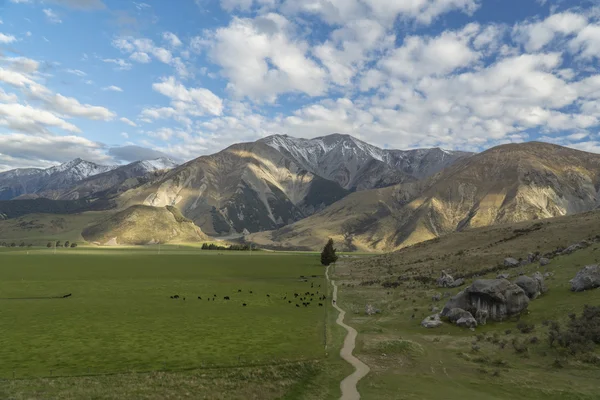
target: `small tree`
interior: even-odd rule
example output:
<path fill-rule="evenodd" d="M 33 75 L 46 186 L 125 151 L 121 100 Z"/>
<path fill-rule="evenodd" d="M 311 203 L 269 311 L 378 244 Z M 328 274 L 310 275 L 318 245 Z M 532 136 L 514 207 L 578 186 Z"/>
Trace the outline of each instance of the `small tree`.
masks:
<path fill-rule="evenodd" d="M 321 264 L 325 266 L 327 266 L 337 261 L 338 257 L 336 254 L 336 250 L 334 247 L 334 243 L 333 239 L 330 238 L 324 248 L 321 254 Z"/>
<path fill-rule="evenodd" d="M 20 247 L 25 247 L 25 242 L 21 242 L 19 246 Z"/>
<path fill-rule="evenodd" d="M 71 243 L 70 247 L 72 248 L 76 248 L 77 247 L 77 243 Z"/>
<path fill-rule="evenodd" d="M 16 243 L 12 242 L 14 243 L 11 243 L 10 247 L 16 247 Z"/>
<path fill-rule="evenodd" d="M 69 241 L 65 241 L 64 246 L 66 248 L 68 248 L 70 246 L 70 242 Z"/>
<path fill-rule="evenodd" d="M 48 242 L 47 244 L 47 248 L 51 248 L 53 245 L 53 243 L 52 242 Z"/>
<path fill-rule="evenodd" d="M 60 241 L 56 241 L 55 246 L 56 247 L 61 247 L 62 245 Z"/>

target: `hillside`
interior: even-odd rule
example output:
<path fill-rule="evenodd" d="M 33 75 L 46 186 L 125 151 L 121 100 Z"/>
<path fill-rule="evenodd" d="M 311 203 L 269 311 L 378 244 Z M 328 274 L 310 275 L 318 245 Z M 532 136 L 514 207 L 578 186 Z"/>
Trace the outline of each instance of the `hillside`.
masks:
<path fill-rule="evenodd" d="M 580 318 L 585 305 L 597 306 L 600 288 L 574 293 L 569 282 L 585 265 L 596 264 L 600 261 L 598 227 L 600 223 L 600 210 L 564 217 L 479 228 L 454 233 L 388 254 L 354 261 L 342 259 L 334 269 L 334 277 L 340 289 L 338 303 L 347 310 L 347 323 L 357 329 L 359 341 L 354 354 L 371 367 L 371 372 L 362 383 L 361 395 L 367 398 L 394 398 L 400 389 L 407 397 L 422 398 L 557 399 L 570 398 L 593 399 L 597 397 L 600 347 L 591 343 L 582 352 L 551 341 L 552 326 L 560 326 L 560 331 L 565 333 L 573 317 Z M 494 279 L 501 274 L 511 282 L 536 274 L 543 277 L 546 291 L 530 301 L 525 311 L 502 322 L 490 321 L 471 330 L 459 327 L 444 320 L 440 326 L 428 329 L 420 325 L 426 318 L 442 310 L 449 299 L 469 287 L 476 279 Z M 505 257 L 527 260 L 530 254 L 538 252 L 543 255 L 585 240 L 584 249 L 551 257 L 544 266 L 539 261 L 523 262 L 521 267 L 505 267 Z M 439 288 L 437 282 L 444 271 L 455 278 L 464 277 L 465 284 L 457 288 Z M 365 315 L 365 304 L 379 311 L 374 315 Z"/>
<path fill-rule="evenodd" d="M 430 179 L 411 184 L 402 184 L 389 188 L 353 194 L 321 212 L 290 226 L 271 232 L 264 232 L 249 236 L 248 240 L 264 246 L 318 249 L 328 237 L 333 237 L 343 249 L 378 250 L 392 250 L 468 228 L 562 216 L 595 209 L 600 205 L 600 155 L 588 153 L 545 143 L 530 143 L 503 145 L 457 162 Z"/>
<path fill-rule="evenodd" d="M 125 244 L 134 245 L 175 242 L 179 243 L 188 242 L 197 242 L 207 239 L 203 232 L 189 220 L 182 216 L 180 212 L 174 207 L 154 207 L 137 205 L 113 214 L 96 224 L 86 227 L 82 232 L 82 236 L 86 241 L 109 245 Z"/>
<path fill-rule="evenodd" d="M 461 152 L 446 152 L 439 149 L 419 150 L 405 152 L 382 150 L 347 135 L 334 135 L 308 140 L 276 135 L 251 143 L 236 144 L 216 154 L 197 158 L 173 170 L 157 181 L 123 194 L 119 200 L 122 205 L 144 204 L 155 206 L 175 205 L 209 235 L 222 235 L 246 232 L 256 232 L 276 229 L 300 220 L 322 210 L 356 190 L 416 181 L 418 176 L 429 174 L 469 155 Z"/>

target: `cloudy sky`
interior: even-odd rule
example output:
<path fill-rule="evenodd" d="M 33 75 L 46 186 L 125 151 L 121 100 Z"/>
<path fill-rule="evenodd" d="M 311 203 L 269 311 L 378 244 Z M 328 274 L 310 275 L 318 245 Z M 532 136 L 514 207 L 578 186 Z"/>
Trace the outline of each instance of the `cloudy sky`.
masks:
<path fill-rule="evenodd" d="M 181 161 L 217 151 L 234 142 L 249 141 L 273 134 L 314 137 L 336 132 L 351 134 L 373 144 L 388 148 L 440 147 L 475 151 L 506 142 L 542 140 L 600 153 L 600 8 L 594 0 L 146 0 L 0 0 L 0 171 L 17 167 L 44 167 L 78 157 L 101 163 L 119 163 L 167 154 Z"/>

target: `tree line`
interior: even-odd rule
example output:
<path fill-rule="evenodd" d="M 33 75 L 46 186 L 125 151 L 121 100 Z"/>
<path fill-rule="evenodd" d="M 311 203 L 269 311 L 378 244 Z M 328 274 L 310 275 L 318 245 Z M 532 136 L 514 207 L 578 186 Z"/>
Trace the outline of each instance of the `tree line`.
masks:
<path fill-rule="evenodd" d="M 228 246 L 224 246 L 216 245 L 212 243 L 208 244 L 209 243 L 204 243 L 201 248 L 203 250 L 209 250 L 230 251 L 248 251 L 252 249 L 250 245 L 244 244 L 246 245 L 237 245 L 233 244 Z"/>
<path fill-rule="evenodd" d="M 77 243 L 73 242 L 73 243 L 68 242 L 70 241 L 65 241 L 63 245 L 61 241 L 58 241 L 54 242 L 48 242 L 47 244 L 47 248 L 58 247 L 72 248 L 76 248 L 77 247 Z"/>

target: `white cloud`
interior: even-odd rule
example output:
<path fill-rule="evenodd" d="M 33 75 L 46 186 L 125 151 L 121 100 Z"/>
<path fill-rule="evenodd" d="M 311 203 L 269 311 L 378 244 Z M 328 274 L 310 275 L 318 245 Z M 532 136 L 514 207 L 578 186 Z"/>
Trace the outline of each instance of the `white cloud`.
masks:
<path fill-rule="evenodd" d="M 47 8 L 48 9 L 43 9 L 43 13 L 44 13 L 48 21 L 55 24 L 60 24 L 63 22 L 62 21 L 58 15 L 51 9 Z"/>
<path fill-rule="evenodd" d="M 129 119 L 124 117 L 121 117 L 119 120 L 124 123 L 132 127 L 137 127 L 137 124 Z"/>
<path fill-rule="evenodd" d="M 480 54 L 470 47 L 470 41 L 479 30 L 479 26 L 471 24 L 458 32 L 445 32 L 438 37 L 432 38 L 412 36 L 405 39 L 402 47 L 395 49 L 385 58 L 380 61 L 381 67 L 389 72 L 389 74 L 403 79 L 413 79 L 426 76 L 433 76 L 446 75 L 463 67 L 469 66 L 480 58 Z"/>
<path fill-rule="evenodd" d="M 164 32 L 163 35 L 163 39 L 169 43 L 172 47 L 178 47 L 182 45 L 182 43 L 178 36 L 171 32 Z"/>
<path fill-rule="evenodd" d="M 254 19 L 243 19 L 235 18 L 228 27 L 216 29 L 215 41 L 210 53 L 213 60 L 222 67 L 222 74 L 229 79 L 228 87 L 236 96 L 246 96 L 252 99 L 274 101 L 280 93 L 298 92 L 313 96 L 323 95 L 327 90 L 326 72 L 307 56 L 309 47 L 306 42 L 290 39 L 289 32 L 294 28 L 287 19 L 278 14 L 270 14 Z"/>
<path fill-rule="evenodd" d="M 600 25 L 588 25 L 579 32 L 576 38 L 573 39 L 570 44 L 570 48 L 578 54 L 581 58 L 588 59 L 597 58 L 595 59 L 600 59 Z"/>
<path fill-rule="evenodd" d="M 80 117 L 95 120 L 109 121 L 115 118 L 116 114 L 104 107 L 90 105 L 88 104 L 81 104 L 77 99 L 70 97 L 66 97 L 60 94 L 54 95 L 44 99 L 47 104 L 47 107 L 63 114 L 74 117 Z"/>
<path fill-rule="evenodd" d="M 149 63 L 151 62 L 151 58 L 150 57 L 147 53 L 141 52 L 135 52 L 130 55 L 130 59 L 140 63 Z"/>
<path fill-rule="evenodd" d="M 101 90 L 105 91 L 122 92 L 123 92 L 123 89 L 117 86 L 113 85 L 105 87 Z"/>
<path fill-rule="evenodd" d="M 10 104 L 0 104 L 0 124 L 10 129 L 19 130 L 30 133 L 46 133 L 46 127 L 55 127 L 63 129 L 67 131 L 77 133 L 81 131 L 73 124 L 67 122 L 48 111 L 34 108 L 30 106 L 21 105 L 21 104 L 12 103 Z"/>
<path fill-rule="evenodd" d="M 79 136 L 57 136 L 49 135 L 39 136 L 17 133 L 0 134 L 0 141 L 3 145 L 0 150 L 0 170 L 6 170 L 19 167 L 31 167 L 46 168 L 61 163 L 66 162 L 78 157 L 97 163 L 112 163 L 113 159 L 105 154 L 105 146 L 101 144 Z"/>
<path fill-rule="evenodd" d="M 66 71 L 71 74 L 76 75 L 82 77 L 84 77 L 88 75 L 84 72 L 80 70 L 76 69 L 67 69 Z"/>
<path fill-rule="evenodd" d="M 111 63 L 117 65 L 117 69 L 120 70 L 127 70 L 131 69 L 132 65 L 132 64 L 122 59 L 102 59 L 103 62 L 107 63 Z"/>
<path fill-rule="evenodd" d="M 516 40 L 524 44 L 527 51 L 539 51 L 552 42 L 558 36 L 567 36 L 577 33 L 587 25 L 587 18 L 581 15 L 569 12 L 566 12 L 552 15 L 543 21 L 535 23 L 518 24 L 514 29 L 514 33 Z"/>
<path fill-rule="evenodd" d="M 18 100 L 18 96 L 12 93 L 6 93 L 1 87 L 0 90 L 0 102 L 5 103 L 16 103 Z"/>
<path fill-rule="evenodd" d="M 129 134 L 125 132 L 123 132 L 122 131 L 121 136 L 127 139 L 129 138 Z"/>
<path fill-rule="evenodd" d="M 154 83 L 152 87 L 156 91 L 170 98 L 175 109 L 188 114 L 200 116 L 206 114 L 217 115 L 221 115 L 223 111 L 223 103 L 221 99 L 209 90 L 204 88 L 193 88 L 189 89 L 179 82 L 173 77 L 169 77 L 158 83 Z"/>
<path fill-rule="evenodd" d="M 2 43 L 6 44 L 15 42 L 17 40 L 15 36 L 11 35 L 7 35 L 2 33 L 0 33 L 0 43 Z"/>

